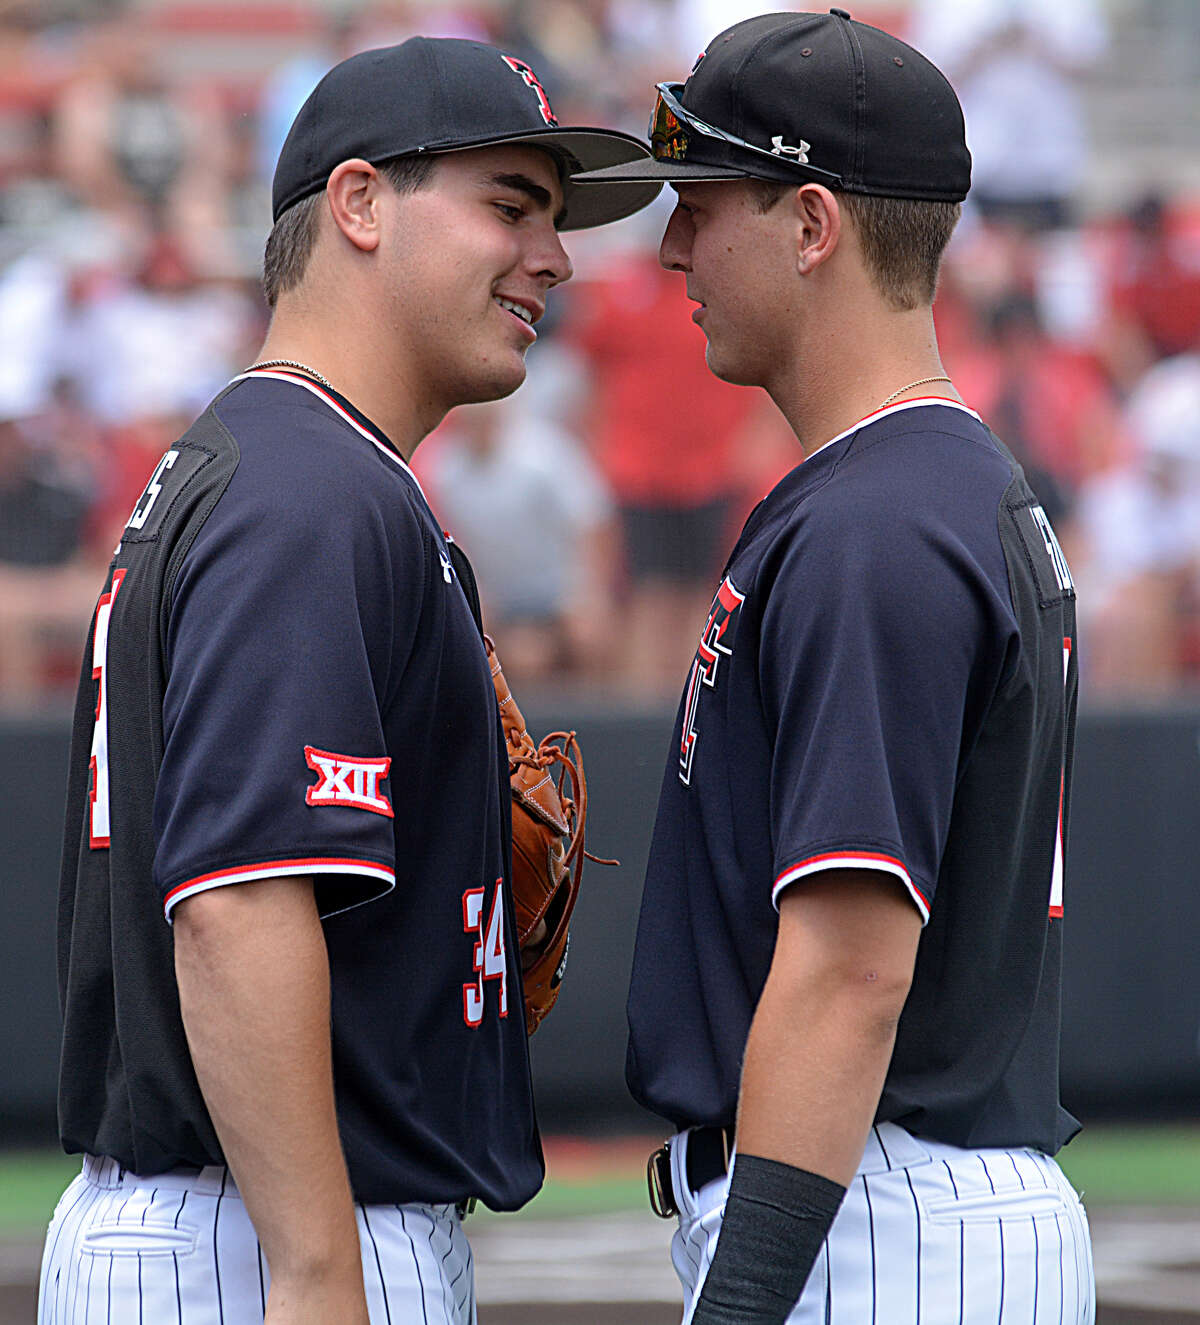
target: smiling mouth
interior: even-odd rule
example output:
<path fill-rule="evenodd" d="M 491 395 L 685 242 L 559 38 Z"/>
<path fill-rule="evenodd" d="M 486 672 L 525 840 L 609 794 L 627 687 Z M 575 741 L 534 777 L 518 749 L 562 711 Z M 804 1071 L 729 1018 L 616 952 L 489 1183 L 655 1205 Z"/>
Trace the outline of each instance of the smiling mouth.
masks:
<path fill-rule="evenodd" d="M 509 299 L 496 296 L 495 301 L 503 308 L 517 316 L 528 325 L 533 326 L 534 317 L 533 311 Z"/>

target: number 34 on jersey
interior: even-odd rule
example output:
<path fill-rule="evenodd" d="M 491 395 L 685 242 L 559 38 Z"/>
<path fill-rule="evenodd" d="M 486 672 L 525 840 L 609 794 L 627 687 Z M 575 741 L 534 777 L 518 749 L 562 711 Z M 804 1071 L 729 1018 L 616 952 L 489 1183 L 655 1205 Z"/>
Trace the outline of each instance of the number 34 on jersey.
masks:
<path fill-rule="evenodd" d="M 476 978 L 463 984 L 463 1016 L 467 1026 L 476 1027 L 482 1023 L 485 1011 L 485 997 L 488 981 L 497 982 L 500 1018 L 506 1018 L 508 1013 L 507 968 L 502 879 L 496 879 L 490 907 L 486 903 L 486 887 L 466 889 L 462 897 L 463 931 L 477 936 L 472 957 Z"/>

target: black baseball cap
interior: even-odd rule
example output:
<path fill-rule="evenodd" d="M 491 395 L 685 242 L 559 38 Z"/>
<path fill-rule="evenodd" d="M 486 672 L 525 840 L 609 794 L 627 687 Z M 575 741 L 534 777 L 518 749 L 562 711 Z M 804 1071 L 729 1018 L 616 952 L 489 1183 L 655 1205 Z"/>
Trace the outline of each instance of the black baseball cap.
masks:
<path fill-rule="evenodd" d="M 708 180 L 750 177 L 788 182 L 817 181 L 848 192 L 933 201 L 961 202 L 970 188 L 970 162 L 961 107 L 947 79 L 930 61 L 902 41 L 835 8 L 827 13 L 782 13 L 757 16 L 726 29 L 709 44 L 684 84 L 662 83 L 649 132 L 654 160 L 629 162 L 573 176 L 578 183 Z"/>
<path fill-rule="evenodd" d="M 334 168 L 345 159 L 360 158 L 375 164 L 398 156 L 445 152 L 504 143 L 527 144 L 545 149 L 558 161 L 565 189 L 563 230 L 596 226 L 628 216 L 654 200 L 662 181 L 643 181 L 637 189 L 578 189 L 571 184 L 570 175 L 624 162 L 650 159 L 644 143 L 628 134 L 594 127 L 560 127 L 543 88 L 527 63 L 488 45 L 464 39 L 415 37 L 398 45 L 361 52 L 336 65 L 323 77 L 299 111 L 280 152 L 272 189 L 273 219 L 304 197 L 323 189 Z"/>

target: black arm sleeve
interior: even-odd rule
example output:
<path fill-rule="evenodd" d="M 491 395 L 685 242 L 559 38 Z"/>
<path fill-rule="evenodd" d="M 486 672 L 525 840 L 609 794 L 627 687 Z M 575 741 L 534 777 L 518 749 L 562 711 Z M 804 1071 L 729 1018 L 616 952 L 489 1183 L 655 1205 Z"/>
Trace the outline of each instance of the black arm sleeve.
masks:
<path fill-rule="evenodd" d="M 694 1325 L 783 1325 L 801 1294 L 847 1189 L 817 1174 L 766 1158 L 737 1154 L 718 1242 L 692 1321 Z"/>

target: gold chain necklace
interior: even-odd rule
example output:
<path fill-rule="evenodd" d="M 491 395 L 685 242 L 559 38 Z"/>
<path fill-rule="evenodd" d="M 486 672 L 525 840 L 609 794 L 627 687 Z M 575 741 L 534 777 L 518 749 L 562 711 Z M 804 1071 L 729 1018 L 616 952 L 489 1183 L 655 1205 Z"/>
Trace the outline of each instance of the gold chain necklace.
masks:
<path fill-rule="evenodd" d="M 943 375 L 939 375 L 916 380 L 906 385 L 885 398 L 876 409 L 881 410 L 886 407 L 907 391 L 916 387 L 939 381 L 951 382 L 950 377 Z"/>
<path fill-rule="evenodd" d="M 314 369 L 297 361 L 283 358 L 257 362 L 243 371 L 247 372 L 274 367 L 286 367 L 298 370 L 308 375 L 327 388 L 331 390 L 335 389 L 330 381 Z"/>

